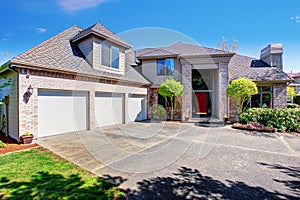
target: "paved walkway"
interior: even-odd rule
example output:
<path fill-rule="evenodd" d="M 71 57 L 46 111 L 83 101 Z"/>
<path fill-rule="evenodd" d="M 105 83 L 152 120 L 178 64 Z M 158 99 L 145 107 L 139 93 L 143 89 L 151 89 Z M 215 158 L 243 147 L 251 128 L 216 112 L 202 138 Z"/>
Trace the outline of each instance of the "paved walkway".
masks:
<path fill-rule="evenodd" d="M 133 123 L 128 125 L 111 126 L 96 130 L 65 134 L 37 139 L 39 144 L 72 162 L 100 176 L 108 178 L 128 192 L 129 199 L 145 199 L 152 197 L 156 199 L 172 199 L 219 198 L 248 198 L 252 199 L 271 198 L 287 198 L 300 197 L 300 136 L 268 133 L 264 133 L 235 130 L 229 127 L 217 128 L 207 128 L 195 126 L 191 124 L 169 123 Z"/>

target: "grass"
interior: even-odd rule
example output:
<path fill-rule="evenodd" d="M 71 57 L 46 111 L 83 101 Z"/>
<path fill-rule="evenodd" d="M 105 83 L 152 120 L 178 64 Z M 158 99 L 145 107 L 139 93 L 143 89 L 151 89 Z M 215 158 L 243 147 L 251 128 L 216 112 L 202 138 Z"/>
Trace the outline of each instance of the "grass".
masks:
<path fill-rule="evenodd" d="M 24 200 L 29 199 L 108 199 L 125 199 L 125 194 L 112 185 L 109 181 L 92 175 L 73 164 L 66 161 L 45 149 L 41 148 L 34 149 L 8 154 L 0 156 L 0 199 L 20 199 Z"/>

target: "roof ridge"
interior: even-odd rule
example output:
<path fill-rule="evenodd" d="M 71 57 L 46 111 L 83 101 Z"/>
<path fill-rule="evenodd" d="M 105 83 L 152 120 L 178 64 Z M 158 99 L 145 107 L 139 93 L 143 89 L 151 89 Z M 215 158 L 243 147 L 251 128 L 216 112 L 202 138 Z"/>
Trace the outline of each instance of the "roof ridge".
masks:
<path fill-rule="evenodd" d="M 107 27 L 100 22 L 98 22 L 81 31 L 76 34 L 72 37 L 72 40 L 75 40 L 81 37 L 80 35 L 81 35 L 89 31 L 96 33 L 105 38 L 111 39 L 112 40 L 118 43 L 122 44 L 126 46 L 131 47 L 131 45 L 129 44 L 114 32 L 112 31 Z"/>

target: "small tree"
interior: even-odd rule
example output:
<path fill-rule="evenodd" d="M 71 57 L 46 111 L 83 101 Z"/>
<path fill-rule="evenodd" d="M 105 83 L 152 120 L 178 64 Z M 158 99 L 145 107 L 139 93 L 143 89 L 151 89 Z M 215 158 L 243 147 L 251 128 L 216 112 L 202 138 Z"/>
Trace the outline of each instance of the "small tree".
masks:
<path fill-rule="evenodd" d="M 174 109 L 176 108 L 176 98 L 182 96 L 184 88 L 184 86 L 178 81 L 172 78 L 170 79 L 168 79 L 160 85 L 160 87 L 158 91 L 159 94 L 162 95 L 165 99 L 170 98 L 171 104 L 171 120 L 173 120 Z"/>
<path fill-rule="evenodd" d="M 226 91 L 227 96 L 229 97 L 233 97 L 237 100 L 238 108 L 238 113 L 241 114 L 243 110 L 243 105 L 245 101 L 250 99 L 252 95 L 254 95 L 258 93 L 258 90 L 256 84 L 249 79 L 245 78 L 240 78 L 236 80 L 233 80 L 229 85 Z"/>
<path fill-rule="evenodd" d="M 293 99 L 296 95 L 296 92 L 294 87 L 287 87 L 287 91 L 286 89 L 287 93 L 287 98 L 292 100 L 292 104 L 293 103 Z"/>

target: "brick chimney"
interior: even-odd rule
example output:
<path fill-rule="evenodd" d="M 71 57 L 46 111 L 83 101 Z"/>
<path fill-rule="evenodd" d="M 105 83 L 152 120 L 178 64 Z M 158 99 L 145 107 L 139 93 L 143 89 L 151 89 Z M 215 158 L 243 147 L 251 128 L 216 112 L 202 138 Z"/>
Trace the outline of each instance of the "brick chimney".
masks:
<path fill-rule="evenodd" d="M 283 69 L 282 63 L 282 59 L 283 49 L 282 44 L 269 44 L 268 46 L 261 50 L 260 55 L 260 59 L 267 63 L 268 64 L 272 67 L 276 67 L 280 70 L 282 71 Z"/>

